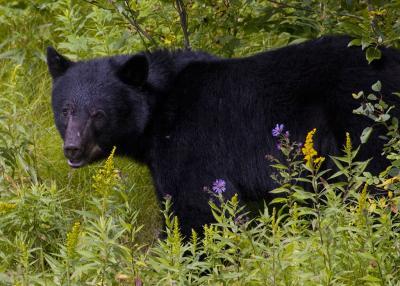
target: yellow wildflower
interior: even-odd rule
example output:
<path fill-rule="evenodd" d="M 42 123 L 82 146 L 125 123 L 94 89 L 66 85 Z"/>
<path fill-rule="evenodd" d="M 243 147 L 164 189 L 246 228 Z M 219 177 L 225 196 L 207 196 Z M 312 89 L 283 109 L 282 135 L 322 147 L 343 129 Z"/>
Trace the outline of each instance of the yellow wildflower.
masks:
<path fill-rule="evenodd" d="M 206 251 L 211 247 L 213 243 L 214 231 L 213 225 L 207 226 L 209 225 L 205 225 L 203 226 L 204 230 L 203 246 Z"/>
<path fill-rule="evenodd" d="M 304 146 L 302 149 L 303 154 L 306 161 L 307 166 L 311 166 L 312 160 L 313 157 L 317 155 L 317 151 L 314 149 L 313 144 L 313 136 L 316 132 L 316 128 L 314 128 L 314 129 L 309 132 L 308 132 Z"/>
<path fill-rule="evenodd" d="M 344 150 L 346 154 L 350 159 L 351 156 L 352 148 L 352 144 L 351 140 L 350 135 L 347 131 L 346 133 L 346 142 L 344 148 Z"/>
<path fill-rule="evenodd" d="M 77 242 L 78 244 L 78 239 L 80 232 L 80 222 L 75 222 L 70 232 L 68 233 L 67 234 L 66 245 L 67 251 L 67 255 L 69 258 L 73 258 L 76 250 Z"/>
<path fill-rule="evenodd" d="M 368 199 L 369 203 L 369 207 L 368 210 L 370 213 L 374 213 L 376 209 L 377 206 L 376 203 L 373 199 Z"/>
<path fill-rule="evenodd" d="M 192 232 L 191 235 L 191 239 L 192 249 L 193 253 L 195 253 L 197 249 L 198 237 L 197 233 L 196 231 L 192 229 L 191 232 Z"/>
<path fill-rule="evenodd" d="M 386 199 L 383 197 L 381 197 L 378 202 L 379 209 L 380 208 L 382 209 L 386 207 Z"/>
<path fill-rule="evenodd" d="M 11 210 L 16 208 L 16 204 L 12 203 L 0 202 L 0 213 L 5 213 Z"/>
<path fill-rule="evenodd" d="M 308 132 L 304 146 L 302 149 L 302 152 L 304 156 L 304 160 L 306 161 L 306 166 L 310 168 L 315 168 L 317 171 L 325 159 L 324 157 L 319 157 L 315 158 L 318 154 L 314 147 L 313 137 L 316 132 L 316 128 L 314 128 L 314 129 L 309 132 Z"/>
<path fill-rule="evenodd" d="M 111 189 L 118 185 L 119 178 L 118 171 L 115 169 L 114 164 L 114 155 L 116 148 L 114 147 L 106 161 L 103 167 L 100 168 L 93 177 L 93 189 L 101 193 L 106 197 L 109 193 Z"/>
<path fill-rule="evenodd" d="M 231 202 L 233 205 L 234 206 L 236 207 L 238 204 L 238 196 L 236 193 L 233 197 L 232 195 Z"/>
<path fill-rule="evenodd" d="M 315 165 L 315 169 L 318 170 L 321 166 L 324 161 L 325 161 L 325 157 L 321 157 L 323 156 L 316 158 L 314 161 Z"/>
<path fill-rule="evenodd" d="M 359 214 L 362 214 L 364 209 L 365 209 L 366 205 L 367 197 L 367 190 L 368 186 L 369 185 L 365 184 L 360 196 L 358 200 L 358 210 Z"/>

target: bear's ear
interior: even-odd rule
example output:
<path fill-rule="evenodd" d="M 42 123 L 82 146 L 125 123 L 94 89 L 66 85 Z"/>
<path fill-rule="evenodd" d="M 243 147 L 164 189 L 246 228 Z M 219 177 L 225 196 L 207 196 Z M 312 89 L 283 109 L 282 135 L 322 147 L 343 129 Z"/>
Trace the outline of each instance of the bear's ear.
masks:
<path fill-rule="evenodd" d="M 48 47 L 47 50 L 47 63 L 49 70 L 50 73 L 53 79 L 55 79 L 59 77 L 65 73 L 69 67 L 73 65 L 73 62 L 69 60 L 60 54 L 52 47 Z"/>
<path fill-rule="evenodd" d="M 138 54 L 131 57 L 121 66 L 117 72 L 117 76 L 119 77 L 121 81 L 129 85 L 136 86 L 141 86 L 145 84 L 147 80 L 149 71 L 149 64 L 146 56 L 142 54 Z"/>

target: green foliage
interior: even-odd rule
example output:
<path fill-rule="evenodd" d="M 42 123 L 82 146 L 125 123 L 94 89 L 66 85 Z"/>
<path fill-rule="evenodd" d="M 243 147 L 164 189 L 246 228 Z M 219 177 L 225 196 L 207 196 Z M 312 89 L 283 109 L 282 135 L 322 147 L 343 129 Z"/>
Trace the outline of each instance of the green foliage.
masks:
<path fill-rule="evenodd" d="M 235 57 L 296 43 L 327 34 L 349 34 L 355 38 L 349 44 L 364 49 L 368 63 L 380 57 L 379 46 L 400 47 L 399 36 L 400 4 L 396 1 L 341 1 L 203 0 L 177 1 L 151 0 L 145 1 L 105 0 L 17 1 L 1 1 L 0 8 L 0 189 L 0 284 L 9 285 L 267 285 L 399 285 L 399 226 L 400 144 L 398 119 L 391 116 L 392 105 L 380 99 L 381 84 L 377 82 L 369 91 L 355 91 L 354 98 L 361 101 L 361 106 L 355 112 L 372 119 L 372 126 L 364 130 L 361 141 L 365 143 L 377 127 L 387 130 L 383 152 L 392 164 L 378 176 L 364 171 L 369 162 L 356 161 L 359 147 L 353 147 L 348 135 L 341 155 L 326 158 L 334 163 L 334 170 L 324 170 L 324 159 L 313 147 L 313 136 L 318 136 L 318 129 L 309 135 L 305 147 L 285 136 L 279 137 L 283 159 L 268 157 L 276 171 L 272 176 L 280 187 L 272 191 L 277 196 L 272 205 L 264 208 L 259 215 L 251 219 L 235 197 L 212 196 L 210 206 L 218 223 L 204 227 L 204 237 L 194 232 L 191 238 L 183 238 L 179 231 L 179 221 L 170 213 L 171 201 L 166 200 L 163 213 L 166 226 L 165 239 L 156 240 L 160 231 L 158 208 L 147 170 L 127 160 L 109 158 L 104 166 L 99 164 L 80 170 L 69 170 L 61 151 L 62 143 L 54 126 L 50 106 L 50 81 L 45 63 L 45 47 L 51 44 L 73 60 L 160 48 L 178 49 L 190 45 L 191 49 L 208 51 L 221 56 Z M 388 195 L 379 199 L 367 194 L 372 188 L 380 189 Z"/>

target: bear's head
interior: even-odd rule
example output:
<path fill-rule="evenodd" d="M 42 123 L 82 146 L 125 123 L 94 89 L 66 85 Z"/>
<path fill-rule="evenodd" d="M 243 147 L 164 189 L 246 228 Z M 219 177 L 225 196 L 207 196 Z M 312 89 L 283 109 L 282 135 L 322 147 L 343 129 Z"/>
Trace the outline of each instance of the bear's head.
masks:
<path fill-rule="evenodd" d="M 74 62 L 61 55 L 50 46 L 47 50 L 47 60 L 49 71 L 53 79 L 52 100 L 52 107 L 56 126 L 64 142 L 63 149 L 69 165 L 74 168 L 78 168 L 94 161 L 105 157 L 111 150 L 115 146 L 123 145 L 139 139 L 142 135 L 149 120 L 149 106 L 146 88 L 148 79 L 149 67 L 146 55 L 140 54 L 129 56 L 117 56 Z M 121 146 L 122 150 L 127 146 Z"/>

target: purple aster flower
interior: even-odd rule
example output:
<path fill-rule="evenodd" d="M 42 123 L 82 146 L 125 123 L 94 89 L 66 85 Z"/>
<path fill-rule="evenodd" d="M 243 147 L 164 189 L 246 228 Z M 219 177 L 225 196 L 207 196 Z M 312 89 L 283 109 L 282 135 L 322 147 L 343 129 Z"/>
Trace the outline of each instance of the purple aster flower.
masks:
<path fill-rule="evenodd" d="M 287 139 L 288 137 L 289 139 L 290 135 L 289 131 L 286 131 L 284 135 Z"/>
<path fill-rule="evenodd" d="M 284 125 L 282 124 L 276 124 L 275 128 L 272 129 L 272 135 L 273 137 L 277 137 L 281 134 L 282 134 L 284 127 Z"/>
<path fill-rule="evenodd" d="M 298 143 L 297 147 L 297 151 L 300 152 L 301 152 L 302 146 L 303 148 L 303 143 L 299 142 L 301 143 Z"/>
<path fill-rule="evenodd" d="M 212 189 L 215 193 L 219 195 L 223 193 L 224 191 L 225 193 L 226 187 L 226 182 L 222 179 L 217 179 L 213 184 Z"/>

